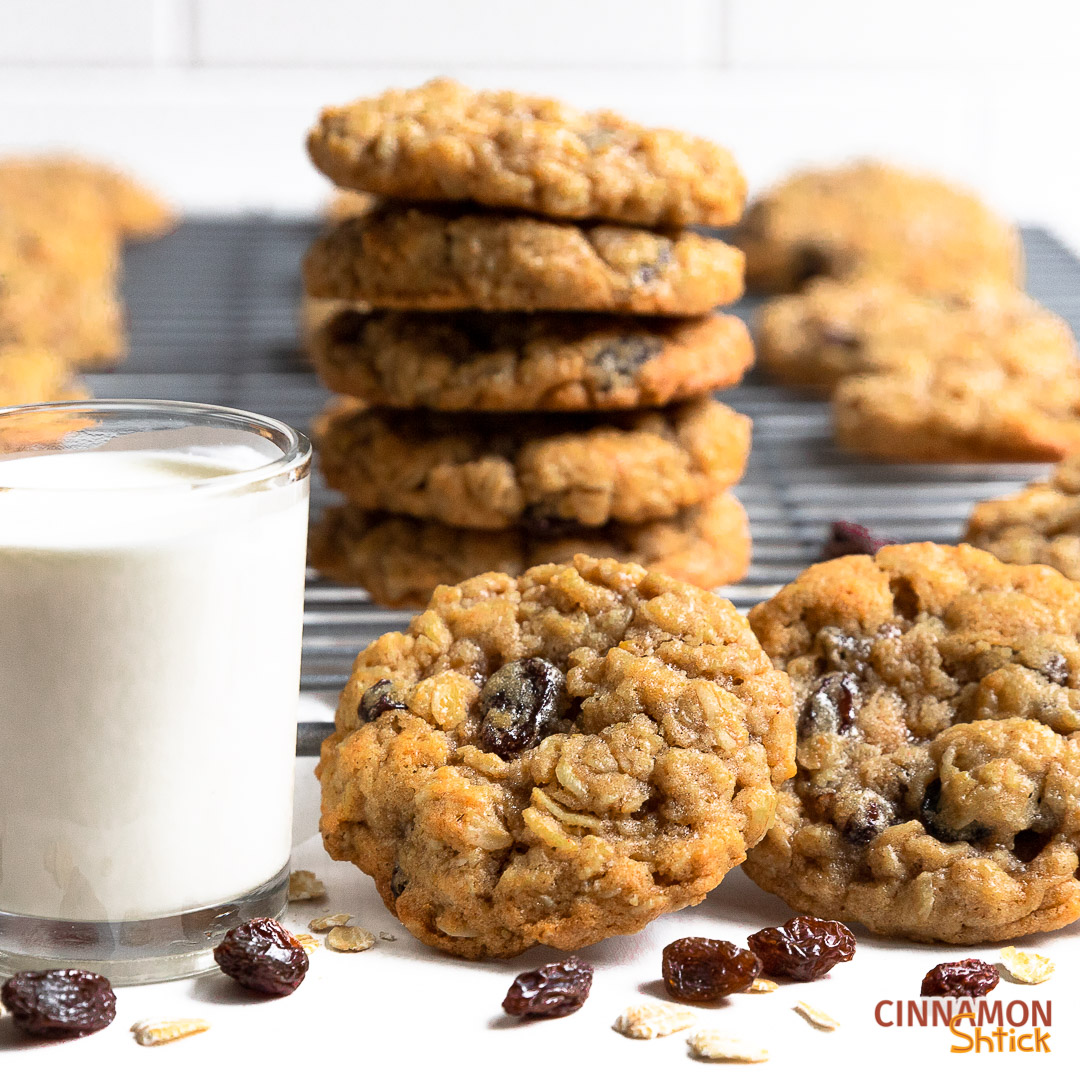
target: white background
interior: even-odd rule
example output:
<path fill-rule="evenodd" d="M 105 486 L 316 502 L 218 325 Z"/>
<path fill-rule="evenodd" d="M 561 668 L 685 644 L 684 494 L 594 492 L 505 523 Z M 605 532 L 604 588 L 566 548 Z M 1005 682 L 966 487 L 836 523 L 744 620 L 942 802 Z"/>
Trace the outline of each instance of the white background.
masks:
<path fill-rule="evenodd" d="M 734 149 L 755 187 L 800 164 L 869 152 L 935 170 L 974 186 L 1006 214 L 1050 225 L 1080 247 L 1080 141 L 1076 133 L 1080 86 L 1080 4 L 1067 0 L 414 0 L 0 0 L 0 150 L 72 146 L 126 164 L 190 210 L 259 209 L 295 212 L 316 208 L 326 188 L 305 160 L 301 140 L 319 107 L 446 72 L 477 86 L 510 87 L 554 93 L 583 106 L 611 105 L 643 121 L 677 126 L 714 137 Z"/>

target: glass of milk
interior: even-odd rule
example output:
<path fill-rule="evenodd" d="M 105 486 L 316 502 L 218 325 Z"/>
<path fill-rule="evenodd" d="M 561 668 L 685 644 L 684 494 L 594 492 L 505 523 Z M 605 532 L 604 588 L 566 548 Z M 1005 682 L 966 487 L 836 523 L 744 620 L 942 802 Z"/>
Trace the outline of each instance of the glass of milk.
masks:
<path fill-rule="evenodd" d="M 257 916 L 278 916 L 286 905 L 303 609 L 310 447 L 304 436 L 272 419 L 223 408 L 174 402 L 100 401 L 0 409 L 0 970 L 76 966 L 98 971 L 123 984 L 186 976 L 212 966 L 211 950 L 228 928 Z"/>

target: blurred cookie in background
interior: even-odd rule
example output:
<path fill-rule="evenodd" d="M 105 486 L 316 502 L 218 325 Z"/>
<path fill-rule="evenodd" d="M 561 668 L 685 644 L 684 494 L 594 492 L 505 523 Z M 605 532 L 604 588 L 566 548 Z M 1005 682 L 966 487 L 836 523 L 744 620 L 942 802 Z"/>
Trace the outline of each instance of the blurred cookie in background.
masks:
<path fill-rule="evenodd" d="M 980 353 L 988 364 L 998 363 L 1015 372 L 1074 372 L 1080 359 L 1070 325 L 1012 285 L 977 279 L 947 295 L 922 295 L 884 277 L 866 277 L 847 281 L 816 279 L 800 293 L 771 299 L 760 308 L 755 333 L 761 367 L 779 383 L 830 389 L 847 376 L 887 371 L 903 363 L 912 352 L 930 360 L 957 352 L 972 359 Z"/>
<path fill-rule="evenodd" d="M 845 166 L 801 171 L 757 197 L 748 208 L 734 241 L 747 253 L 747 287 L 759 292 L 789 292 L 818 276 L 843 278 L 874 272 L 922 293 L 947 293 L 972 281 L 986 278 L 1010 284 L 1022 284 L 1022 248 L 1018 230 L 990 210 L 972 193 L 936 177 L 917 174 L 875 161 L 859 161 Z"/>
<path fill-rule="evenodd" d="M 965 538 L 967 542 L 989 551 L 1003 561 L 1008 563 L 1049 565 L 1074 580 L 1080 581 L 1080 455 L 1064 461 L 1047 480 L 1034 483 L 1012 495 L 977 504 L 972 513 Z"/>

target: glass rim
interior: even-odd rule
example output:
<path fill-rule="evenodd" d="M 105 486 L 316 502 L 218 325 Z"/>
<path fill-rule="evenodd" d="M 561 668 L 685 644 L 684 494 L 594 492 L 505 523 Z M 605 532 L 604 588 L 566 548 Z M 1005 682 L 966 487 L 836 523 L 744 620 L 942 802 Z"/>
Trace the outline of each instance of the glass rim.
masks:
<path fill-rule="evenodd" d="M 290 425 L 266 415 L 233 407 L 164 399 L 92 398 L 24 404 L 0 408 L 0 435 L 7 423 L 38 415 L 87 415 L 102 414 L 100 418 L 139 414 L 159 415 L 191 420 L 218 417 L 232 427 L 241 429 L 265 438 L 280 450 L 280 457 L 257 466 L 215 476 L 192 480 L 184 485 L 189 490 L 209 491 L 242 488 L 262 482 L 295 469 L 302 470 L 296 481 L 308 475 L 313 448 L 308 437 Z M 13 491 L 38 491 L 44 494 L 77 490 L 85 493 L 85 487 L 19 485 L 4 483 L 3 488 Z M 112 487 L 104 485 L 91 490 L 142 492 L 153 489 L 158 485 Z M 50 452 L 60 454 L 79 451 L 58 446 Z M 0 462 L 6 456 L 20 452 L 0 450 Z"/>

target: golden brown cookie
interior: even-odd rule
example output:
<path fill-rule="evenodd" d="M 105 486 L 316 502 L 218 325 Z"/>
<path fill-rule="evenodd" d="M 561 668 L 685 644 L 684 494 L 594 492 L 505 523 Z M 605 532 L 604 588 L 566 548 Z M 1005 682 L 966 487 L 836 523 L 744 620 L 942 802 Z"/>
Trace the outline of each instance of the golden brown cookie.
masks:
<path fill-rule="evenodd" d="M 626 317 L 580 314 L 456 313 L 383 312 L 341 315 L 324 324 L 312 345 L 313 362 L 322 381 L 333 391 L 356 396 L 374 405 L 443 410 L 597 410 L 662 405 L 736 384 L 753 361 L 753 348 L 745 325 L 734 316 L 715 315 L 692 319 L 637 319 Z"/>
<path fill-rule="evenodd" d="M 1080 370 L 1075 339 L 1067 323 L 1012 286 L 995 283 L 974 283 L 950 296 L 921 296 L 888 279 L 872 278 L 838 281 L 823 278 L 810 284 L 802 293 L 770 299 L 760 310 L 755 336 L 762 366 L 775 380 L 790 384 L 830 388 L 846 376 L 885 372 L 902 365 L 912 353 L 931 362 L 948 362 L 953 351 L 1019 372 Z"/>
<path fill-rule="evenodd" d="M 337 189 L 326 208 L 326 216 L 332 221 L 340 221 L 355 217 L 364 216 L 373 209 L 377 201 L 373 196 L 363 192 L 344 189 Z"/>
<path fill-rule="evenodd" d="M 308 149 L 314 164 L 339 186 L 412 201 L 467 201 L 570 219 L 597 218 L 647 226 L 724 225 L 737 221 L 745 202 L 746 184 L 730 152 L 702 138 L 634 124 L 611 112 L 582 112 L 554 100 L 508 92 L 475 92 L 449 79 L 437 79 L 411 90 L 389 90 L 380 96 L 325 110 L 308 137 Z"/>
<path fill-rule="evenodd" d="M 461 208 L 425 209 L 392 204 L 361 217 L 343 221 L 316 240 L 304 259 L 305 290 L 314 297 L 361 301 L 374 307 L 437 310 L 469 309 L 517 311 L 550 310 L 629 312 L 639 314 L 699 315 L 739 298 L 743 289 L 743 257 L 737 248 L 687 231 L 670 235 L 612 225 L 584 225 L 550 222 L 523 216 L 508 217 Z"/>
<path fill-rule="evenodd" d="M 91 277 L 40 267 L 20 267 L 0 274 L 4 287 L 0 297 L 0 342 L 14 342 L 50 351 L 82 368 L 98 367 L 121 360 L 127 351 L 123 309 L 113 279 Z"/>
<path fill-rule="evenodd" d="M 95 218 L 108 228 L 117 239 L 148 240 L 168 233 L 176 224 L 176 214 L 159 196 L 120 171 L 99 163 L 66 156 L 44 156 L 33 158 L 11 158 L 0 161 L 0 205 L 11 199 L 29 196 L 41 200 L 51 214 L 75 212 Z"/>
<path fill-rule="evenodd" d="M 324 743 L 318 771 L 323 791 L 321 830 L 328 853 L 373 875 L 384 903 L 419 940 L 462 957 L 513 956 L 538 943 L 568 950 L 638 930 L 660 915 L 701 901 L 769 827 L 779 784 L 792 774 L 793 722 L 787 678 L 775 670 L 730 602 L 695 587 L 629 564 L 578 556 L 573 563 L 538 566 L 517 577 L 491 572 L 435 591 L 427 611 L 415 617 L 406 633 L 385 634 L 361 652 L 338 707 L 335 733 Z"/>
<path fill-rule="evenodd" d="M 1061 464 L 1047 481 L 1032 484 L 1013 495 L 977 504 L 968 523 L 967 542 L 989 551 L 1004 562 L 1020 564 L 1040 563 L 1051 566 L 1073 580 L 1080 581 L 1080 457 L 1072 457 Z"/>
<path fill-rule="evenodd" d="M 51 401 L 79 399 L 85 396 L 85 390 L 74 378 L 70 367 L 56 354 L 44 349 L 18 344 L 0 344 L 0 408 Z"/>
<path fill-rule="evenodd" d="M 797 776 L 783 787 L 776 823 L 747 860 L 748 875 L 804 913 L 862 923 L 877 933 L 920 940 L 975 944 L 1064 927 L 1080 917 L 1080 741 L 1080 587 L 1049 568 L 1011 566 L 969 546 L 912 545 L 885 547 L 875 556 L 849 556 L 812 567 L 749 615 L 752 627 L 776 665 L 792 679 L 798 723 Z"/>
<path fill-rule="evenodd" d="M 1080 376 L 1074 373 L 1052 375 L 1019 373 L 986 361 L 984 355 L 955 351 L 931 364 L 916 359 L 887 373 L 849 378 L 839 382 L 832 403 L 834 433 L 839 445 L 858 453 L 890 461 L 942 463 L 1056 461 L 1080 450 Z"/>
<path fill-rule="evenodd" d="M 465 529 L 507 529 L 524 522 L 551 527 L 565 521 L 596 527 L 613 520 L 633 524 L 667 518 L 733 485 L 743 473 L 750 447 L 751 421 L 713 399 L 696 399 L 664 410 L 599 413 L 444 413 L 417 411 L 333 409 L 316 423 L 316 437 L 325 481 L 358 507 L 433 519 Z"/>
<path fill-rule="evenodd" d="M 568 561 L 577 553 L 638 563 L 650 569 L 708 589 L 741 580 L 749 566 L 751 550 L 750 533 L 745 511 L 733 494 L 718 494 L 670 519 L 641 525 L 610 524 L 598 530 L 576 527 L 536 532 L 523 528 L 503 530 L 463 529 L 400 515 L 373 514 L 348 506 L 331 508 L 312 528 L 310 562 L 318 571 L 335 580 L 366 588 L 376 603 L 388 607 L 422 607 L 438 584 L 452 584 L 492 569 L 515 575 L 539 563 Z"/>
<path fill-rule="evenodd" d="M 789 292 L 815 276 L 843 277 L 870 272 L 891 278 L 920 293 L 948 293 L 974 279 L 985 278 L 1007 283 L 1022 284 L 1022 248 L 1017 230 L 990 211 L 973 194 L 934 177 L 914 174 L 878 162 L 864 161 L 836 168 L 799 172 L 757 198 L 748 209 L 736 241 L 747 254 L 747 283 L 754 291 Z"/>

